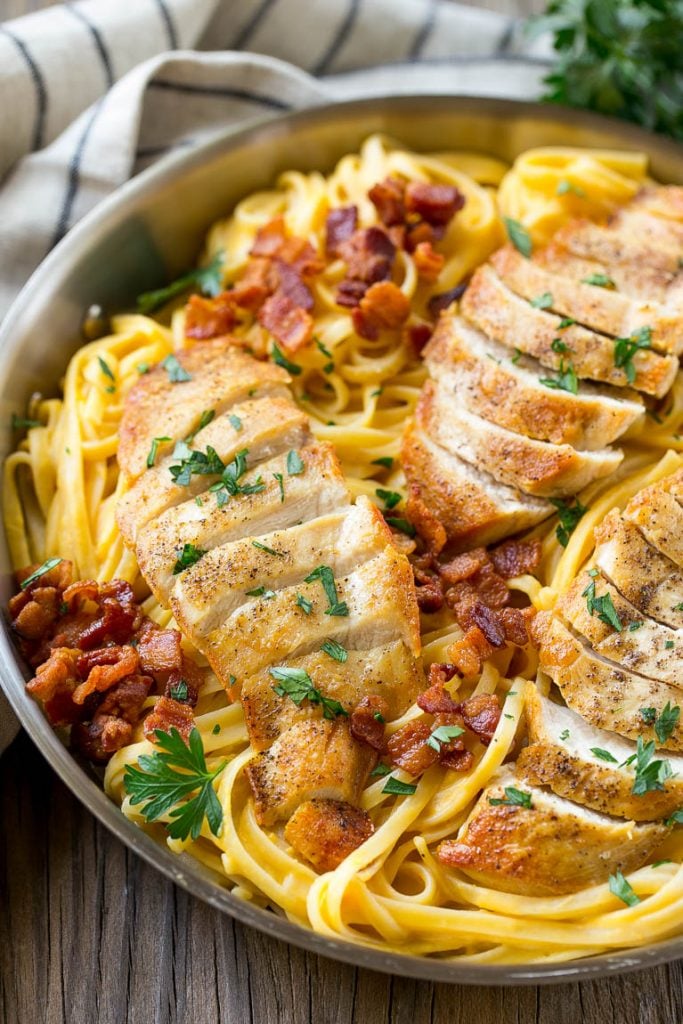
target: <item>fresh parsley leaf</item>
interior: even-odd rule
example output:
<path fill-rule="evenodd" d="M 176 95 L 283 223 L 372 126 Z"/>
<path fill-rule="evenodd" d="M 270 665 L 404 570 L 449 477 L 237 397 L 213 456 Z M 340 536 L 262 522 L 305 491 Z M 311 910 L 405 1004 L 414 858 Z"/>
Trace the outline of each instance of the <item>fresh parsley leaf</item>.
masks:
<path fill-rule="evenodd" d="M 150 450 L 148 454 L 146 462 L 147 468 L 151 468 L 155 465 L 159 444 L 173 440 L 168 436 L 163 436 L 161 437 L 154 437 L 151 443 Z"/>
<path fill-rule="evenodd" d="M 442 744 L 447 744 L 464 733 L 463 729 L 456 725 L 452 726 L 444 725 L 435 728 L 427 739 L 426 744 L 434 750 L 440 753 Z"/>
<path fill-rule="evenodd" d="M 273 361 L 284 369 L 293 376 L 299 376 L 302 372 L 302 367 L 290 361 L 283 353 L 277 344 L 273 341 L 271 353 Z"/>
<path fill-rule="evenodd" d="M 324 652 L 334 660 L 341 663 L 347 662 L 348 656 L 348 652 L 342 645 L 332 640 L 327 640 L 322 644 L 321 649 Z"/>
<path fill-rule="evenodd" d="M 377 496 L 384 502 L 386 508 L 390 510 L 392 509 L 401 502 L 402 498 L 401 494 L 397 492 L 381 488 L 377 488 L 375 492 Z"/>
<path fill-rule="evenodd" d="M 383 392 L 383 388 L 379 387 L 371 392 L 370 395 L 372 397 L 379 397 L 381 396 Z"/>
<path fill-rule="evenodd" d="M 671 827 L 676 824 L 683 824 L 683 809 L 677 809 L 671 816 L 665 820 L 665 825 Z M 658 866 L 659 863 L 672 863 L 669 861 L 662 861 L 652 865 L 654 866 Z"/>
<path fill-rule="evenodd" d="M 575 370 L 571 361 L 568 361 L 565 367 L 564 360 L 561 359 L 557 377 L 540 378 L 538 382 L 552 389 L 564 390 L 573 394 L 578 394 L 578 379 Z"/>
<path fill-rule="evenodd" d="M 30 585 L 61 563 L 64 559 L 60 557 L 53 557 L 48 559 L 44 562 L 25 579 L 21 582 L 20 587 L 22 591 L 26 590 Z"/>
<path fill-rule="evenodd" d="M 329 362 L 323 365 L 323 371 L 325 374 L 329 374 L 333 372 L 335 368 L 334 362 Z"/>
<path fill-rule="evenodd" d="M 222 289 L 222 280 L 221 269 L 224 258 L 223 252 L 219 252 L 213 258 L 210 263 L 187 273 L 165 287 L 141 294 L 137 299 L 137 305 L 138 311 L 146 315 L 151 313 L 170 300 L 194 287 L 198 288 L 203 294 L 210 296 L 217 296 Z"/>
<path fill-rule="evenodd" d="M 338 602 L 329 607 L 324 614 L 334 617 L 348 617 L 349 613 L 347 602 Z"/>
<path fill-rule="evenodd" d="M 12 414 L 11 421 L 11 430 L 16 431 L 42 426 L 41 421 L 19 417 L 15 414 Z"/>
<path fill-rule="evenodd" d="M 214 735 L 218 735 L 221 731 L 221 727 L 219 723 L 217 723 L 213 726 L 212 733 Z"/>
<path fill-rule="evenodd" d="M 392 469 L 394 460 L 393 457 L 387 457 L 381 457 L 372 461 L 371 465 L 377 465 L 387 469 Z"/>
<path fill-rule="evenodd" d="M 188 697 L 188 687 L 187 683 L 183 678 L 176 683 L 170 686 L 169 693 L 171 698 L 178 701 L 185 701 Z"/>
<path fill-rule="evenodd" d="M 552 307 L 553 303 L 553 297 L 550 292 L 546 292 L 530 300 L 531 307 L 542 309 L 546 309 Z"/>
<path fill-rule="evenodd" d="M 229 463 L 225 465 L 221 473 L 221 479 L 208 489 L 216 494 L 217 504 L 221 507 L 232 497 L 239 495 L 250 495 L 262 492 L 266 486 L 259 475 L 253 483 L 247 484 L 241 481 L 248 468 L 247 460 L 248 449 L 241 449 Z"/>
<path fill-rule="evenodd" d="M 551 347 L 552 351 L 558 354 L 563 354 L 572 353 L 574 350 L 568 345 L 559 337 L 556 337 L 551 343 Z"/>
<path fill-rule="evenodd" d="M 559 542 L 563 547 L 567 546 L 570 537 L 580 520 L 586 513 L 589 510 L 581 504 L 578 499 L 575 499 L 575 504 L 571 506 L 566 503 L 563 499 L 557 499 L 549 498 L 551 504 L 556 508 L 558 513 L 559 523 L 556 529 L 556 536 Z"/>
<path fill-rule="evenodd" d="M 259 587 L 246 591 L 244 595 L 254 597 L 259 597 L 265 594 L 266 588 L 263 586 L 259 586 Z"/>
<path fill-rule="evenodd" d="M 256 540 L 252 540 L 252 546 L 269 554 L 274 556 L 281 557 L 286 557 L 285 553 L 271 548 L 264 544 Z"/>
<path fill-rule="evenodd" d="M 585 278 L 581 279 L 581 283 L 586 283 L 592 285 L 609 289 L 616 289 L 616 285 L 612 278 L 605 274 L 601 273 L 592 273 Z"/>
<path fill-rule="evenodd" d="M 664 784 L 673 774 L 670 762 L 666 760 L 654 760 L 655 744 L 654 740 L 644 744 L 640 735 L 637 740 L 637 746 L 635 776 L 632 788 L 633 795 L 642 795 L 653 790 L 664 790 Z"/>
<path fill-rule="evenodd" d="M 280 502 L 284 503 L 285 498 L 284 483 L 283 473 L 274 473 L 273 475 L 277 482 L 279 487 L 280 495 Z"/>
<path fill-rule="evenodd" d="M 136 370 L 140 376 L 148 373 L 150 369 L 150 364 L 145 361 L 136 364 Z"/>
<path fill-rule="evenodd" d="M 411 795 L 415 793 L 417 788 L 416 784 L 404 782 L 390 775 L 381 792 L 393 795 Z"/>
<path fill-rule="evenodd" d="M 623 625 L 614 606 L 612 596 L 608 593 L 599 597 L 595 595 L 596 585 L 595 580 L 592 580 L 581 594 L 586 598 L 588 611 L 591 616 L 596 613 L 599 620 L 605 624 L 610 626 L 618 632 L 623 632 Z"/>
<path fill-rule="evenodd" d="M 175 727 L 168 732 L 155 730 L 156 742 L 161 751 L 150 755 L 140 755 L 137 766 L 125 765 L 123 781 L 124 787 L 130 796 L 132 805 L 144 804 L 142 813 L 147 822 L 154 821 L 169 812 L 172 819 L 165 827 L 172 838 L 184 840 L 190 836 L 194 840 L 198 839 L 205 818 L 213 835 L 219 835 L 224 815 L 213 784 L 228 762 L 224 761 L 213 771 L 209 771 L 206 764 L 201 736 L 197 728 L 192 728 L 187 745 Z"/>
<path fill-rule="evenodd" d="M 530 236 L 527 230 L 520 222 L 508 217 L 504 217 L 503 219 L 509 240 L 518 251 L 524 256 L 528 258 L 531 254 L 533 249 L 533 244 Z"/>
<path fill-rule="evenodd" d="M 200 431 L 206 427 L 215 417 L 215 410 L 211 409 L 212 410 L 204 410 L 201 414 L 199 422 L 196 428 L 187 435 L 184 440 L 185 444 L 189 445 Z"/>
<path fill-rule="evenodd" d="M 504 788 L 505 798 L 488 798 L 489 804 L 493 806 L 503 805 L 512 806 L 520 806 L 528 809 L 532 809 L 532 798 L 530 793 L 511 786 Z"/>
<path fill-rule="evenodd" d="M 242 420 L 238 416 L 234 414 L 230 414 L 228 417 L 230 423 L 237 432 L 240 432 L 243 428 Z"/>
<path fill-rule="evenodd" d="M 387 721 L 386 720 L 380 711 L 376 710 L 373 714 L 373 719 L 383 724 Z"/>
<path fill-rule="evenodd" d="M 566 741 L 570 736 L 570 730 L 568 729 L 564 729 L 559 735 L 559 739 L 562 741 Z"/>
<path fill-rule="evenodd" d="M 644 723 L 651 726 L 655 722 L 657 715 L 656 709 L 653 707 L 643 707 L 639 709 L 641 717 Z"/>
<path fill-rule="evenodd" d="M 294 450 L 290 450 L 287 456 L 286 463 L 287 471 L 290 476 L 301 475 L 304 471 L 305 465 L 298 452 Z"/>
<path fill-rule="evenodd" d="M 673 649 L 675 645 L 674 641 L 672 640 L 667 640 L 665 643 L 665 649 Z"/>
<path fill-rule="evenodd" d="M 519 361 L 523 354 L 522 350 L 516 347 L 514 348 L 514 354 L 511 358 L 511 362 L 516 365 L 517 365 Z"/>
<path fill-rule="evenodd" d="M 378 762 L 376 766 L 370 773 L 370 777 L 383 777 L 390 774 L 392 770 L 390 766 L 387 765 L 382 762 Z"/>
<path fill-rule="evenodd" d="M 586 193 L 584 189 L 574 184 L 569 179 L 562 179 L 558 184 L 556 190 L 556 196 L 562 196 L 568 193 L 572 193 L 580 198 L 586 198 Z"/>
<path fill-rule="evenodd" d="M 410 537 L 414 537 L 416 533 L 415 527 L 410 522 L 404 518 L 389 517 L 385 516 L 385 520 L 390 527 L 405 534 Z"/>
<path fill-rule="evenodd" d="M 598 758 L 606 762 L 618 764 L 618 760 L 608 751 L 602 748 L 594 747 L 595 748 L 590 748 L 591 752 Z"/>
<path fill-rule="evenodd" d="M 163 360 L 161 364 L 168 374 L 169 383 L 178 383 L 190 381 L 192 377 L 182 366 L 175 355 L 170 354 Z"/>
<path fill-rule="evenodd" d="M 642 327 L 627 338 L 615 338 L 614 343 L 614 361 L 615 367 L 624 369 L 629 384 L 633 384 L 636 378 L 636 369 L 633 359 L 637 351 L 651 348 L 652 329 L 648 327 Z"/>
<path fill-rule="evenodd" d="M 301 594 L 297 594 L 296 603 L 304 612 L 308 616 L 311 612 L 313 607 L 312 603 Z"/>
<path fill-rule="evenodd" d="M 329 359 L 333 359 L 333 355 L 331 351 L 326 347 L 320 339 L 315 338 L 315 342 L 317 347 L 322 354 Z"/>
<path fill-rule="evenodd" d="M 615 875 L 609 875 L 609 891 L 628 906 L 634 906 L 640 902 L 640 898 L 634 891 L 631 885 L 625 878 L 621 871 L 617 871 Z"/>
<path fill-rule="evenodd" d="M 683 602 L 680 602 L 680 603 L 674 606 L 673 609 L 675 611 L 683 611 Z"/>
<path fill-rule="evenodd" d="M 644 625 L 643 621 L 634 621 L 629 624 L 628 629 L 631 632 L 636 631 Z"/>
<path fill-rule="evenodd" d="M 107 363 L 104 358 L 98 355 L 97 357 L 100 368 L 104 376 L 115 382 L 115 377 L 111 369 Z"/>
<path fill-rule="evenodd" d="M 563 317 L 557 326 L 557 330 L 562 330 L 576 324 L 576 320 L 570 317 Z"/>
<path fill-rule="evenodd" d="M 680 716 L 680 706 L 671 706 L 670 700 L 666 705 L 654 723 L 655 732 L 659 741 L 663 745 L 670 738 L 678 723 Z"/>
<path fill-rule="evenodd" d="M 338 595 L 333 571 L 330 567 L 322 565 L 316 568 L 305 578 L 304 582 L 314 582 L 318 579 L 322 585 L 329 603 L 329 606 L 324 613 L 330 616 L 348 616 L 349 612 L 347 604 L 338 600 Z"/>
<path fill-rule="evenodd" d="M 326 697 L 314 686 L 310 676 L 304 670 L 294 668 L 278 667 L 269 669 L 270 675 L 279 682 L 271 688 L 280 696 L 287 696 L 299 707 L 305 698 L 312 704 L 321 704 L 323 712 L 323 717 L 328 720 L 333 720 L 339 716 L 348 716 L 348 713 L 340 702 Z"/>
<path fill-rule="evenodd" d="M 208 552 L 198 547 L 191 543 L 185 543 L 182 548 L 176 549 L 177 558 L 171 574 L 176 575 L 195 564 Z"/>
<path fill-rule="evenodd" d="M 184 442 L 179 442 L 174 450 L 173 456 L 180 459 L 180 463 L 169 466 L 169 471 L 175 484 L 179 486 L 188 486 L 193 475 L 221 475 L 226 467 L 213 447 L 208 445 L 204 453 L 198 450 L 191 451 Z"/>

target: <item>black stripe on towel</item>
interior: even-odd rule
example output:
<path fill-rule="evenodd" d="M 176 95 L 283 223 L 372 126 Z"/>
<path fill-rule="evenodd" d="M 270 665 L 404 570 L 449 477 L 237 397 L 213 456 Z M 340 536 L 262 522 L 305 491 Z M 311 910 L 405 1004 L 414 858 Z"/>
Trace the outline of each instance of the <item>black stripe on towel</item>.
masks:
<path fill-rule="evenodd" d="M 350 34 L 357 16 L 360 6 L 360 0 L 350 0 L 349 7 L 342 23 L 328 48 L 316 64 L 311 70 L 311 74 L 316 75 L 321 75 L 325 73 L 334 60 L 338 51 L 343 45 Z"/>
<path fill-rule="evenodd" d="M 517 21 L 515 18 L 510 18 L 506 25 L 500 40 L 496 48 L 495 53 L 497 55 L 504 55 L 506 54 L 513 39 L 515 32 Z"/>
<path fill-rule="evenodd" d="M 35 88 L 36 96 L 36 114 L 33 127 L 31 147 L 33 151 L 40 149 L 44 143 L 44 134 L 48 97 L 44 78 L 40 68 L 24 42 L 7 28 L 0 25 L 0 32 L 10 38 L 26 62 Z"/>
<path fill-rule="evenodd" d="M 89 137 L 102 103 L 101 98 L 93 108 L 73 153 L 68 169 L 67 184 L 52 242 L 51 247 L 55 246 L 64 236 L 69 229 L 72 211 L 77 196 L 80 183 L 80 170 L 83 154 Z"/>
<path fill-rule="evenodd" d="M 114 77 L 113 70 L 109 53 L 103 37 L 100 31 L 89 19 L 80 8 L 78 8 L 71 3 L 67 3 L 65 6 L 68 11 L 86 27 L 92 38 L 95 47 L 101 60 L 104 69 L 107 88 L 111 87 L 114 82 Z"/>
<path fill-rule="evenodd" d="M 436 19 L 436 11 L 440 0 L 431 0 L 422 23 L 411 45 L 407 55 L 407 59 L 412 60 L 416 60 L 420 55 L 425 45 L 433 30 Z"/>
<path fill-rule="evenodd" d="M 179 49 L 179 41 L 174 22 L 170 11 L 165 0 L 155 0 L 159 9 L 161 17 L 165 27 L 171 49 Z"/>
<path fill-rule="evenodd" d="M 232 49 L 243 49 L 246 43 L 278 0 L 263 0 L 257 8 L 242 29 L 230 44 Z"/>
<path fill-rule="evenodd" d="M 216 87 L 187 84 L 158 79 L 150 82 L 148 88 L 171 91 L 189 95 L 200 95 L 218 98 L 243 100 L 280 110 L 291 110 L 291 104 L 270 96 L 265 96 L 242 89 L 227 87 Z"/>

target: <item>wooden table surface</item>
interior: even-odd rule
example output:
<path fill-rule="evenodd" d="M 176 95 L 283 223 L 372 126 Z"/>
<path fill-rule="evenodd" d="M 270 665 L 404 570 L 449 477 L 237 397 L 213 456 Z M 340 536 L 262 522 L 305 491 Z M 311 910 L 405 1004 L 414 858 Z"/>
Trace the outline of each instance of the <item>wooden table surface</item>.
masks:
<path fill-rule="evenodd" d="M 386 976 L 325 960 L 260 935 L 188 896 L 127 850 L 100 825 L 61 784 L 26 736 L 21 735 L 0 760 L 0 1020 L 9 1024 L 257 1024 L 525 1024 L 683 1024 L 683 970 L 680 963 L 594 983 L 507 989 L 437 985 Z M 50 4 L 51 0 L 0 0 L 0 18 L 10 18 Z M 538 0 L 490 0 L 478 5 L 517 14 L 539 9 Z"/>

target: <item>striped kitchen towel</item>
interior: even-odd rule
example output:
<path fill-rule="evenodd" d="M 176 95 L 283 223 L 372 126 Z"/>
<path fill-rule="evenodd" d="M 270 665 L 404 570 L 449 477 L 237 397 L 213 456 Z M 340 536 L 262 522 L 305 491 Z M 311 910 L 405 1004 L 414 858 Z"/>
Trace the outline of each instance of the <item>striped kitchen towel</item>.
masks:
<path fill-rule="evenodd" d="M 535 96 L 549 62 L 542 42 L 529 49 L 517 21 L 488 11 L 439 0 L 79 0 L 0 25 L 0 319 L 33 269 L 79 218 L 125 180 L 171 152 L 191 146 L 250 117 L 344 98 L 391 93 L 446 92 L 521 97 Z M 0 751 L 16 728 L 0 693 Z"/>

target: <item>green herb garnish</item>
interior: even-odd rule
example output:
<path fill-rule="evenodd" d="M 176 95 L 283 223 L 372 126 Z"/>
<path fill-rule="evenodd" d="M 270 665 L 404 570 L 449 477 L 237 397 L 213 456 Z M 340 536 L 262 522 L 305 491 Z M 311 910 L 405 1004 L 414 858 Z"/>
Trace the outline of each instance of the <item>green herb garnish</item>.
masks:
<path fill-rule="evenodd" d="M 621 871 L 617 871 L 615 875 L 609 875 L 609 891 L 628 906 L 634 906 L 640 902 L 640 898 L 634 891 L 630 884 L 625 878 Z"/>
<path fill-rule="evenodd" d="M 286 553 L 273 549 L 262 543 L 256 540 L 252 540 L 252 546 L 269 554 L 274 556 L 281 557 L 286 557 Z"/>
<path fill-rule="evenodd" d="M 578 377 L 570 360 L 565 366 L 564 360 L 561 359 L 557 377 L 540 378 L 538 382 L 552 389 L 564 390 L 573 394 L 578 394 Z"/>
<path fill-rule="evenodd" d="M 443 725 L 434 729 L 425 743 L 440 754 L 442 744 L 447 744 L 452 740 L 463 734 L 464 730 L 458 726 L 453 726 Z"/>
<path fill-rule="evenodd" d="M 333 720 L 340 715 L 348 717 L 348 713 L 340 702 L 326 697 L 314 686 L 311 677 L 302 669 L 279 667 L 269 669 L 270 675 L 279 682 L 271 688 L 278 696 L 288 696 L 298 707 L 306 698 L 311 704 L 321 704 L 324 719 Z"/>
<path fill-rule="evenodd" d="M 53 557 L 48 559 L 44 562 L 20 584 L 20 590 L 25 590 L 33 583 L 54 568 L 64 560 L 60 557 Z"/>
<path fill-rule="evenodd" d="M 335 661 L 342 663 L 346 662 L 348 658 L 348 652 L 342 645 L 332 640 L 327 640 L 322 644 L 321 649 L 324 652 Z"/>
<path fill-rule="evenodd" d="M 392 469 L 394 460 L 393 457 L 387 457 L 381 457 L 372 461 L 371 465 L 377 465 L 387 469 Z"/>
<path fill-rule="evenodd" d="M 293 376 L 299 376 L 302 372 L 302 368 L 298 365 L 290 361 L 283 353 L 276 343 L 273 341 L 271 353 L 273 361 L 287 371 Z"/>
<path fill-rule="evenodd" d="M 298 452 L 294 450 L 288 452 L 286 463 L 287 471 L 290 476 L 299 475 L 303 473 L 305 468 L 305 465 Z"/>
<path fill-rule="evenodd" d="M 185 701 L 188 697 L 188 686 L 185 680 L 181 679 L 176 683 L 170 686 L 169 690 L 169 694 L 172 699 L 179 701 Z"/>
<path fill-rule="evenodd" d="M 509 240 L 518 251 L 527 258 L 532 254 L 533 244 L 531 238 L 527 230 L 520 222 L 508 217 L 503 218 Z"/>
<path fill-rule="evenodd" d="M 297 593 L 296 604 L 303 610 L 306 615 L 310 614 L 313 606 L 311 601 L 310 601 L 301 594 Z"/>
<path fill-rule="evenodd" d="M 161 364 L 168 374 L 169 383 L 178 383 L 190 381 L 192 377 L 182 366 L 175 355 L 170 354 L 163 360 Z"/>
<path fill-rule="evenodd" d="M 602 748 L 594 747 L 596 748 L 590 748 L 591 752 L 598 758 L 606 762 L 618 764 L 618 760 L 608 751 Z"/>
<path fill-rule="evenodd" d="M 219 252 L 213 258 L 209 264 L 191 271 L 162 288 L 143 293 L 137 299 L 137 305 L 138 311 L 146 315 L 154 311 L 175 297 L 193 288 L 197 288 L 203 295 L 214 296 L 219 294 L 222 289 L 222 280 L 221 269 L 224 258 L 223 252 Z"/>
<path fill-rule="evenodd" d="M 101 370 L 104 376 L 115 382 L 115 377 L 111 369 L 105 360 L 101 356 L 97 356 L 98 362 Z"/>
<path fill-rule="evenodd" d="M 552 351 L 558 354 L 564 354 L 571 353 L 575 351 L 560 338 L 558 337 L 552 340 L 551 347 Z"/>
<path fill-rule="evenodd" d="M 577 186 L 567 179 L 562 179 L 558 184 L 556 190 L 556 196 L 562 196 L 570 192 L 580 198 L 586 198 L 586 192 L 582 187 Z"/>
<path fill-rule="evenodd" d="M 407 783 L 402 781 L 392 776 L 387 779 L 387 781 L 382 789 L 383 793 L 394 795 L 411 795 L 415 793 L 417 788 L 417 784 Z"/>
<path fill-rule="evenodd" d="M 416 533 L 415 527 L 407 520 L 403 518 L 385 517 L 385 520 L 388 525 L 394 529 L 405 534 L 410 537 L 414 537 Z"/>
<path fill-rule="evenodd" d="M 550 292 L 546 292 L 530 300 L 531 307 L 542 309 L 546 309 L 552 307 L 553 303 L 553 297 Z"/>
<path fill-rule="evenodd" d="M 586 597 L 587 605 L 587 609 L 590 615 L 597 614 L 598 619 L 605 624 L 610 626 L 618 632 L 623 632 L 623 625 L 614 606 L 611 594 L 608 593 L 599 597 L 595 595 L 596 585 L 595 580 L 592 580 L 581 594 Z"/>
<path fill-rule="evenodd" d="M 601 273 L 593 273 L 584 278 L 580 282 L 608 289 L 616 289 L 616 285 L 612 278 L 605 274 Z"/>
<path fill-rule="evenodd" d="M 530 793 L 511 786 L 504 789 L 505 798 L 488 798 L 489 804 L 493 806 L 505 805 L 510 806 L 520 806 L 530 810 L 532 806 L 532 798 Z"/>
<path fill-rule="evenodd" d="M 392 771 L 391 767 L 387 765 L 382 762 L 378 762 L 376 766 L 370 773 L 370 777 L 383 777 L 389 775 Z"/>
<path fill-rule="evenodd" d="M 19 417 L 15 414 L 12 414 L 11 421 L 11 429 L 14 431 L 19 431 L 25 429 L 30 429 L 36 427 L 42 426 L 41 421 Z"/>
<path fill-rule="evenodd" d="M 640 735 L 637 740 L 637 752 L 635 756 L 636 767 L 632 791 L 633 795 L 642 795 L 653 790 L 664 790 L 664 784 L 673 774 L 670 762 L 666 760 L 654 760 L 655 741 L 644 743 Z"/>
<path fill-rule="evenodd" d="M 392 509 L 401 502 L 402 498 L 401 494 L 397 492 L 381 488 L 377 488 L 375 492 L 377 496 L 384 502 L 386 508 L 390 510 Z"/>
<path fill-rule="evenodd" d="M 549 498 L 551 504 L 556 508 L 558 515 L 559 523 L 556 529 L 556 536 L 561 546 L 566 547 L 570 537 L 581 518 L 585 515 L 588 510 L 576 499 L 574 505 L 570 506 L 562 499 L 557 499 Z"/>
<path fill-rule="evenodd" d="M 171 574 L 176 575 L 195 564 L 208 552 L 198 547 L 191 543 L 185 543 L 182 548 L 176 549 L 177 558 Z"/>
<path fill-rule="evenodd" d="M 173 440 L 168 436 L 164 436 L 160 437 L 154 437 L 151 443 L 150 450 L 147 457 L 146 464 L 147 468 L 153 468 L 155 464 L 158 450 L 159 444 Z"/>
<path fill-rule="evenodd" d="M 333 571 L 330 567 L 322 565 L 316 568 L 305 578 L 304 582 L 310 583 L 319 580 L 322 585 L 329 603 L 329 606 L 324 613 L 330 616 L 348 616 L 349 612 L 347 604 L 338 600 L 338 595 Z"/>
<path fill-rule="evenodd" d="M 234 414 L 230 414 L 228 417 L 230 423 L 237 432 L 241 431 L 243 427 L 242 420 L 238 416 Z"/>
<path fill-rule="evenodd" d="M 672 706 L 668 700 L 666 705 L 654 723 L 655 732 L 659 741 L 662 745 L 670 738 L 678 723 L 680 716 L 680 706 Z"/>
<path fill-rule="evenodd" d="M 280 502 L 284 503 L 285 498 L 284 483 L 283 473 L 274 473 L 273 475 L 277 482 L 279 487 L 280 495 Z"/>
<path fill-rule="evenodd" d="M 648 327 L 642 327 L 627 338 L 615 338 L 614 343 L 614 361 L 615 367 L 624 369 L 628 383 L 633 384 L 636 378 L 636 370 L 633 359 L 637 351 L 651 348 L 652 329 Z"/>

